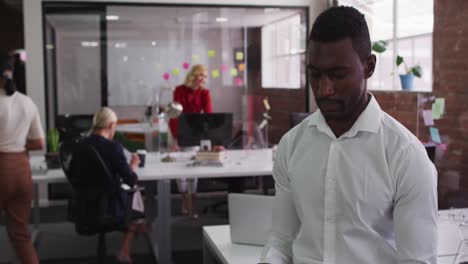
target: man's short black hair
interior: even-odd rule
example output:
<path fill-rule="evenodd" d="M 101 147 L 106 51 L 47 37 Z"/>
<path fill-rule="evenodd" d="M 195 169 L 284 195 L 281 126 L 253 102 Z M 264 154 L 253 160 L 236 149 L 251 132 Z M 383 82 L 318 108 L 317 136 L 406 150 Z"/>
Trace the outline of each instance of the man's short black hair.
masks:
<path fill-rule="evenodd" d="M 331 7 L 320 14 L 314 22 L 311 33 L 307 42 L 313 41 L 318 42 L 333 42 L 345 39 L 349 37 L 351 39 L 354 50 L 355 50 L 363 61 L 371 54 L 371 42 L 368 27 L 364 15 L 354 8 L 347 6 Z"/>

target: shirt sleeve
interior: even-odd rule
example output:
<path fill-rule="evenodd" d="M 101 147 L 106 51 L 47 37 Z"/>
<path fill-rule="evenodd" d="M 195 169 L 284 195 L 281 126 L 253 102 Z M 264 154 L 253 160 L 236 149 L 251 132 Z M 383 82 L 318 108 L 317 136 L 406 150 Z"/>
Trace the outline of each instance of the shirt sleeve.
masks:
<path fill-rule="evenodd" d="M 276 192 L 273 203 L 272 222 L 272 227 L 269 240 L 263 250 L 261 258 L 261 262 L 275 264 L 287 264 L 292 263 L 292 244 L 296 237 L 300 226 L 300 223 L 292 196 L 290 181 L 287 170 L 287 147 L 285 139 L 283 138 L 280 143 L 274 159 L 273 171 L 273 175 L 275 182 L 275 186 Z"/>
<path fill-rule="evenodd" d="M 211 113 L 213 112 L 212 108 L 212 104 L 210 92 L 209 90 L 205 90 L 203 101 L 203 109 L 204 113 Z"/>
<path fill-rule="evenodd" d="M 132 171 L 129 164 L 128 163 L 123 151 L 123 148 L 119 143 L 115 142 L 116 149 L 114 158 L 112 160 L 115 170 L 121 178 L 123 182 L 124 183 L 132 187 L 136 183 L 137 179 L 137 175 Z"/>
<path fill-rule="evenodd" d="M 177 139 L 178 127 L 178 118 L 173 118 L 169 120 L 169 127 L 172 135 L 174 139 Z M 173 101 L 176 102 L 183 104 L 182 103 L 182 98 L 183 96 L 181 91 L 178 87 L 174 90 L 173 97 Z"/>
<path fill-rule="evenodd" d="M 399 263 L 412 264 L 420 263 L 431 264 L 437 263 L 437 243 L 438 239 L 437 222 L 437 173 L 435 167 L 429 159 L 423 147 L 416 144 L 408 146 L 395 160 L 396 192 L 394 203 L 394 225 L 396 246 L 399 256 Z"/>
<path fill-rule="evenodd" d="M 36 105 L 33 104 L 35 113 L 34 114 L 28 133 L 27 138 L 30 139 L 43 139 L 44 137 L 44 132 L 42 128 L 41 122 L 38 109 L 37 109 Z"/>

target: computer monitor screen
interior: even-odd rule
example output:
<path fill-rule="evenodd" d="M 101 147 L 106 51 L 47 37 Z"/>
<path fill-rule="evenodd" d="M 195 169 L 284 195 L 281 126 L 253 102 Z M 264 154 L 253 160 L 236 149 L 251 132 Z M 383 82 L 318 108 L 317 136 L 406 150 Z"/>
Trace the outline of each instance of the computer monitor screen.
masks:
<path fill-rule="evenodd" d="M 72 138 L 79 137 L 88 132 L 91 128 L 93 124 L 93 115 L 64 115 L 62 116 L 58 116 L 56 126 L 62 134 L 62 138 Z"/>
<path fill-rule="evenodd" d="M 222 145 L 226 147 L 230 142 L 232 137 L 232 113 L 183 113 L 178 120 L 178 143 L 180 147 L 199 146 L 201 140 L 207 139 L 211 140 L 212 146 L 217 145 Z"/>

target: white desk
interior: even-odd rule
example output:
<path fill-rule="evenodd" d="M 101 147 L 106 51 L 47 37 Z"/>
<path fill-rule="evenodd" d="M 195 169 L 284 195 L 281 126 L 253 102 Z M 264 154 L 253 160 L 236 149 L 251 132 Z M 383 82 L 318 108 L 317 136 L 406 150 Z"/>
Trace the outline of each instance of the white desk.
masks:
<path fill-rule="evenodd" d="M 229 225 L 223 225 L 219 226 L 203 226 L 203 248 L 204 264 L 211 264 L 209 255 L 214 255 L 218 261 L 224 264 L 234 264 L 255 263 L 259 262 L 262 250 L 262 246 L 254 246 L 235 244 L 231 242 L 230 227 Z M 442 223 L 446 221 L 447 215 L 451 215 L 455 219 L 462 219 L 456 216 L 466 215 L 468 218 L 468 209 L 456 209 L 454 210 L 443 210 L 439 211 L 439 222 Z M 439 240 L 438 238 L 439 250 L 444 246 L 441 244 L 448 243 L 455 238 L 447 236 L 443 229 L 443 225 L 439 225 Z M 439 251 L 438 264 L 451 264 L 455 263 L 456 255 L 442 255 Z M 468 238 L 468 227 L 466 228 L 460 228 L 464 238 Z"/>
<path fill-rule="evenodd" d="M 210 178 L 229 177 L 258 176 L 271 175 L 273 166 L 271 149 L 260 149 L 258 150 L 227 150 L 223 163 L 223 167 L 186 167 L 191 161 L 188 159 L 193 155 L 184 153 L 174 153 L 170 155 L 177 159 L 176 162 L 168 163 L 161 162 L 161 156 L 155 153 L 151 153 L 146 157 L 145 168 L 138 168 L 137 173 L 140 181 L 156 182 L 158 193 L 158 225 L 151 235 L 153 245 L 153 249 L 160 264 L 172 264 L 171 229 L 170 230 L 171 219 L 170 181 L 174 179 L 187 178 Z M 35 185 L 42 182 L 65 182 L 66 180 L 62 170 L 50 170 L 45 174 L 41 175 L 37 174 L 33 174 L 33 181 Z M 34 215 L 35 227 L 39 228 L 39 206 L 37 193 L 37 189 L 34 204 Z M 40 163 L 40 159 L 33 159 L 31 162 L 32 165 Z"/>
<path fill-rule="evenodd" d="M 203 226 L 203 264 L 210 264 L 208 254 L 213 254 L 222 264 L 247 264 L 245 263 L 254 264 L 259 263 L 261 252 L 263 247 L 259 246 L 252 246 L 248 245 L 234 244 L 231 242 L 230 227 L 229 225 L 222 225 L 218 226 Z"/>

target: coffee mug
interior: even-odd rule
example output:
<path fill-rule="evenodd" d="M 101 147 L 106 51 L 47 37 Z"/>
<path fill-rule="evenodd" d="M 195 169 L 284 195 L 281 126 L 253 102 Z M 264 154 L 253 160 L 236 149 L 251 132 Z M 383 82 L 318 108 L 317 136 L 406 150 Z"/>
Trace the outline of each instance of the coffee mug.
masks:
<path fill-rule="evenodd" d="M 145 166 L 145 162 L 147 151 L 145 150 L 137 150 L 137 154 L 140 160 L 140 162 L 138 166 L 140 167 L 144 167 Z"/>

